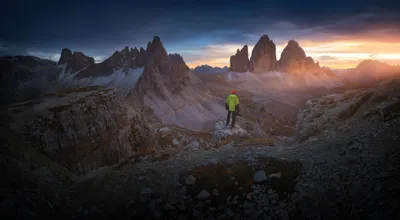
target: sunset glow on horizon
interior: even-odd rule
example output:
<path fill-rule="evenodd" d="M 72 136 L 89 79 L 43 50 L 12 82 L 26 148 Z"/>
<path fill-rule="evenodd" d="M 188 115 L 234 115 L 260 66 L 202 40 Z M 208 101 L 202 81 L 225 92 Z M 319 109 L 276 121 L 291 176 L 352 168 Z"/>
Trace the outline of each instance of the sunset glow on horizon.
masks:
<path fill-rule="evenodd" d="M 13 11 L 22 10 L 21 15 L 27 16 L 23 19 L 12 19 L 6 23 L 0 38 L 0 56 L 13 55 L 27 55 L 57 61 L 62 48 L 68 48 L 72 51 L 78 51 L 95 58 L 95 62 L 101 62 L 109 57 L 116 51 L 120 51 L 126 47 L 145 48 L 155 35 L 160 38 L 167 53 L 179 53 L 190 68 L 205 64 L 218 67 L 229 66 L 230 57 L 247 44 L 250 57 L 252 49 L 262 35 L 267 35 L 276 45 L 277 60 L 289 40 L 296 40 L 304 50 L 307 56 L 311 57 L 322 66 L 333 68 L 354 68 L 363 60 L 372 59 L 393 65 L 400 64 L 400 4 L 392 4 L 388 1 L 373 2 L 369 1 L 314 1 L 308 5 L 302 2 L 268 1 L 241 1 L 209 2 L 197 1 L 184 4 L 176 2 L 162 1 L 156 4 L 146 1 L 131 1 L 124 4 L 115 4 L 111 2 L 104 2 L 93 7 L 90 3 L 75 2 L 76 7 L 61 7 L 55 3 L 45 5 L 47 10 L 42 10 L 42 6 L 34 4 L 20 4 L 12 2 L 7 7 L 12 6 L 10 10 L 4 10 L 3 20 L 14 16 Z M 58 14 L 75 14 L 66 20 Z M 123 9 L 132 13 L 120 13 Z M 31 9 L 38 6 L 37 10 Z"/>
<path fill-rule="evenodd" d="M 329 42 L 327 41 L 315 41 L 299 40 L 297 41 L 303 49 L 307 55 L 313 58 L 315 62 L 319 62 L 321 66 L 326 66 L 335 69 L 355 68 L 361 61 L 369 59 L 377 60 L 392 65 L 400 65 L 400 38 L 397 42 L 391 41 L 374 41 L 367 39 L 356 40 L 355 38 L 351 40 L 334 40 Z M 241 49 L 244 45 L 214 45 L 208 46 L 204 53 L 210 55 L 198 60 L 187 62 L 187 64 L 190 68 L 194 68 L 200 65 L 207 64 L 211 66 L 220 67 L 229 66 L 229 62 L 230 56 L 236 54 L 237 49 Z M 287 44 L 278 44 L 276 47 L 277 59 L 279 60 L 282 52 L 286 45 Z M 249 45 L 249 59 L 254 45 Z M 184 54 L 181 55 L 185 58 Z"/>

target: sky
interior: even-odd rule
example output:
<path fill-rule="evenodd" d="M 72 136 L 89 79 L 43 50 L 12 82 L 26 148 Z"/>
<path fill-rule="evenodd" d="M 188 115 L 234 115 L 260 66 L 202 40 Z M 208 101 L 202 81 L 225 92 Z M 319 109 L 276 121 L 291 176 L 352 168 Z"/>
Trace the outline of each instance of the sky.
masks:
<path fill-rule="evenodd" d="M 135 47 L 145 47 L 154 36 L 160 37 L 168 53 L 180 53 L 189 67 L 205 64 L 213 66 L 229 66 L 229 57 L 245 45 L 249 45 L 249 54 L 260 37 L 266 33 L 277 45 L 277 59 L 289 40 L 294 39 L 302 46 L 308 56 L 312 57 L 322 65 L 337 69 L 354 67 L 361 61 L 367 59 L 375 59 L 391 64 L 400 64 L 400 3 L 395 0 L 334 0 L 328 1 L 314 0 L 310 1 L 304 0 L 271 0 L 253 1 L 249 0 L 201 1 L 148 0 L 82 1 L 70 0 L 62 3 L 48 0 L 35 1 L 27 0 L 16 1 L 6 0 L 8 4 L 3 4 L 0 10 L 2 26 L 0 34 L 0 55 L 31 55 L 58 61 L 62 47 L 76 51 L 80 51 L 95 58 L 98 63 L 112 55 L 114 51 L 122 49 L 126 46 Z"/>

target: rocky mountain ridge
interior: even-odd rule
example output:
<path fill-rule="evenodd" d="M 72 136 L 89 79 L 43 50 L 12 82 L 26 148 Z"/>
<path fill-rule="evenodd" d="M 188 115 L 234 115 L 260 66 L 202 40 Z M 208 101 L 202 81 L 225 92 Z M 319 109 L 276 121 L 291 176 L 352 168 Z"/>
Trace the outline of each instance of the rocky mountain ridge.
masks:
<path fill-rule="evenodd" d="M 76 73 L 76 72 L 94 64 L 95 62 L 94 58 L 85 55 L 81 52 L 73 52 L 67 48 L 63 48 L 61 52 L 60 58 L 58 62 L 58 65 L 65 65 L 65 71 L 72 73 L 70 74 Z"/>
<path fill-rule="evenodd" d="M 221 68 L 222 67 L 213 67 L 206 64 L 205 65 L 201 65 L 196 67 L 190 70 L 193 71 L 191 72 L 202 74 L 215 74 L 227 72 L 230 69 L 226 66 Z"/>
<path fill-rule="evenodd" d="M 263 73 L 271 71 L 280 71 L 291 74 L 297 74 L 310 73 L 315 75 L 326 74 L 332 77 L 336 76 L 328 67 L 320 67 L 318 62 L 315 63 L 311 57 L 307 57 L 304 51 L 296 41 L 290 40 L 282 52 L 279 62 L 276 58 L 276 46 L 272 40 L 267 35 L 263 35 L 256 44 L 252 52 L 250 60 L 248 59 L 247 44 L 240 50 L 238 49 L 236 54 L 230 57 L 230 70 L 234 72 L 244 72 L 249 71 L 255 73 Z"/>
<path fill-rule="evenodd" d="M 91 77 L 106 76 L 111 75 L 115 71 L 120 69 L 125 70 L 131 69 L 140 68 L 145 66 L 147 62 L 147 51 L 142 48 L 138 49 L 136 48 L 129 48 L 127 45 L 123 50 L 119 51 L 115 51 L 111 56 L 102 62 L 94 64 L 81 71 L 74 77 L 78 79 L 87 77 Z"/>

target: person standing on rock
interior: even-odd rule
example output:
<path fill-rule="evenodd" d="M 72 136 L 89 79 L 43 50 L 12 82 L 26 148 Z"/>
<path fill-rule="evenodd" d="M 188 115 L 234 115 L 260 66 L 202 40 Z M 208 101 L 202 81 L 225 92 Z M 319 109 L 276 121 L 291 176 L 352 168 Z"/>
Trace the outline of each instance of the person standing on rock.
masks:
<path fill-rule="evenodd" d="M 228 96 L 226 100 L 226 108 L 228 111 L 226 125 L 229 125 L 230 119 L 232 115 L 232 121 L 231 125 L 232 129 L 235 125 L 237 115 L 241 115 L 239 113 L 239 99 L 237 95 L 236 94 L 236 90 L 232 90 L 231 94 L 229 95 Z"/>

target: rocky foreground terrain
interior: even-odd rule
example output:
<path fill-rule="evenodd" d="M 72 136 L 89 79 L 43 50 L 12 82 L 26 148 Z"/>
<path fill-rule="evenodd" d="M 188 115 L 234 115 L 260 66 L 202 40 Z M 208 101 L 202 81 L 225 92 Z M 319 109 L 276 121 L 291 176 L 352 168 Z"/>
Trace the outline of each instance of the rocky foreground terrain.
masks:
<path fill-rule="evenodd" d="M 275 134 L 269 138 L 253 136 L 239 117 L 238 127 L 230 129 L 225 126 L 223 121 L 217 122 L 211 132 L 193 132 L 171 125 L 163 125 L 147 108 L 134 108 L 118 98 L 111 89 L 99 87 L 60 92 L 37 101 L 17 104 L 2 110 L 1 143 L 1 170 L 3 174 L 0 188 L 3 219 L 42 219 L 47 217 L 62 219 L 300 219 L 398 219 L 400 181 L 398 140 L 400 128 L 400 80 L 393 80 L 368 89 L 352 90 L 308 100 L 305 109 L 299 113 L 294 135 L 290 138 Z M 133 150 L 124 148 L 131 145 Z M 73 146 L 86 146 L 78 149 Z M 86 128 L 78 125 L 87 124 Z"/>

